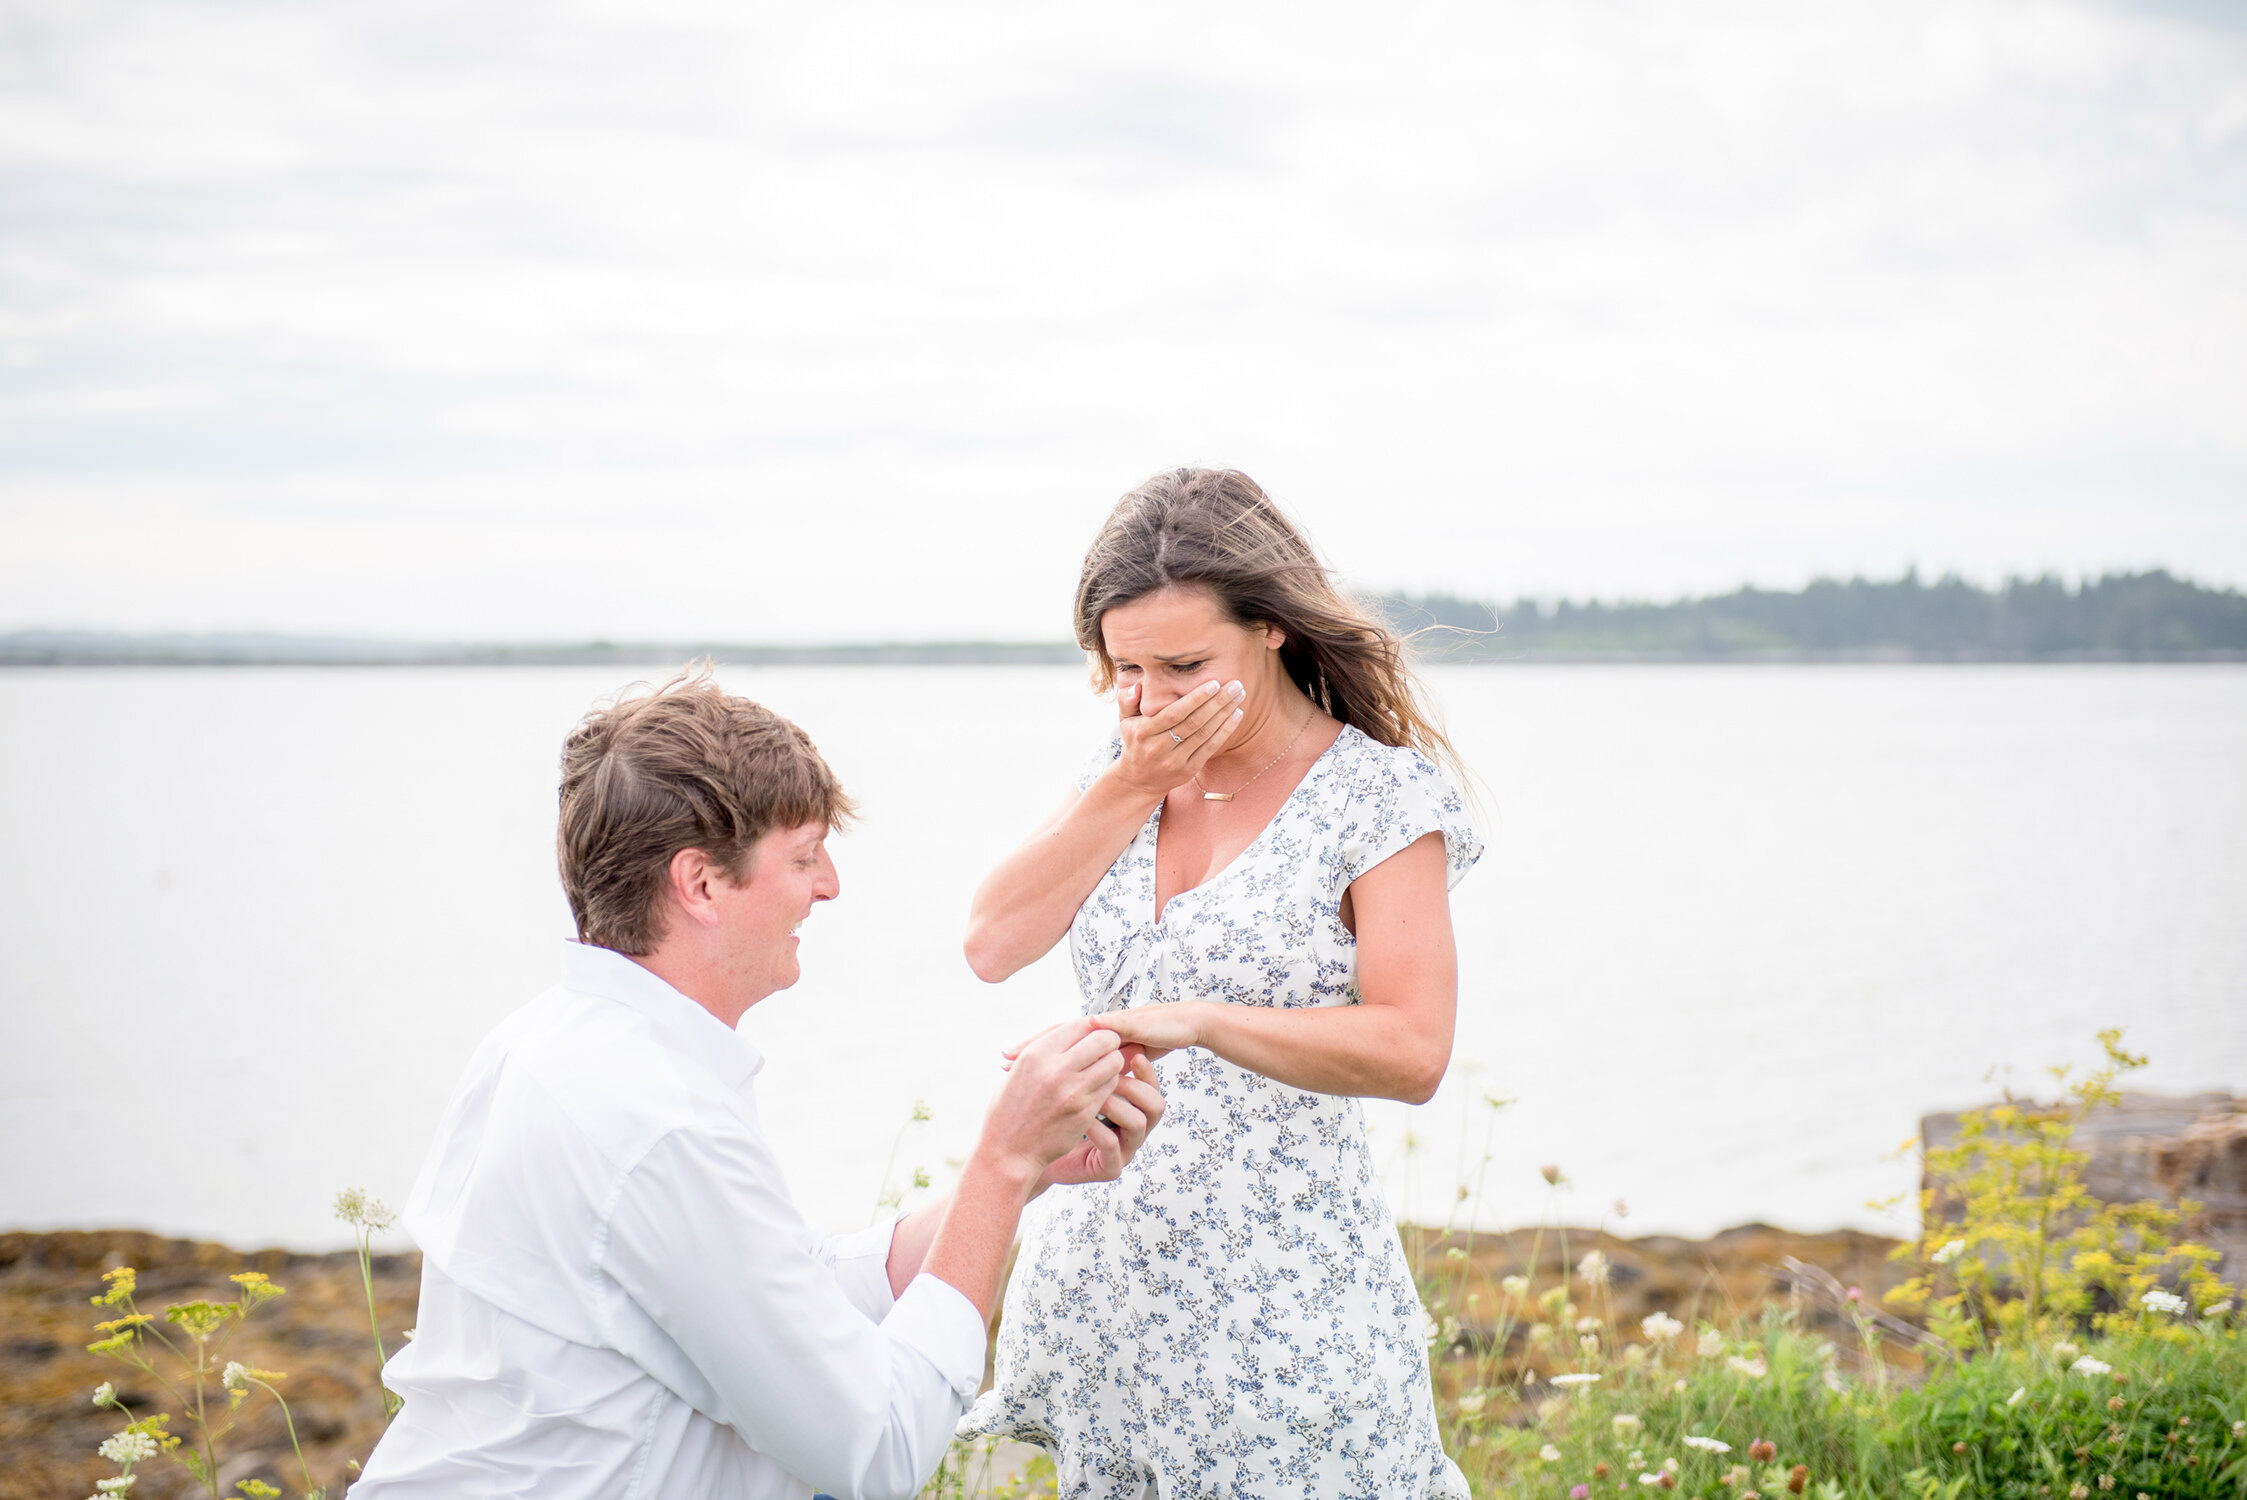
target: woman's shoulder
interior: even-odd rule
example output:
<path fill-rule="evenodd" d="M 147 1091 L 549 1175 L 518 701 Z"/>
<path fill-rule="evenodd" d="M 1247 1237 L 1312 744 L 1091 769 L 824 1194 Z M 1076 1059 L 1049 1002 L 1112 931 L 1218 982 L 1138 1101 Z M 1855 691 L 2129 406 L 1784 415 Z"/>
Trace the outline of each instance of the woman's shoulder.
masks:
<path fill-rule="evenodd" d="M 1412 786 L 1450 797 L 1458 797 L 1458 789 L 1448 771 L 1420 749 L 1410 745 L 1387 745 L 1369 736 L 1355 726 L 1345 725 L 1334 746 L 1346 783 L 1353 791 L 1381 787 Z"/>

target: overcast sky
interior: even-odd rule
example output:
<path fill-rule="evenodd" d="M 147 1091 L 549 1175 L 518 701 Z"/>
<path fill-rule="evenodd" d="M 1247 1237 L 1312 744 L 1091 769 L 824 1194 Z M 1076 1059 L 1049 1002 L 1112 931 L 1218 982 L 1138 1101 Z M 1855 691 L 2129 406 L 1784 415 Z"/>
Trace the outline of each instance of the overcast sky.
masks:
<path fill-rule="evenodd" d="M 263 628 L 422 636 L 1061 637 L 1080 550 L 1109 501 L 1151 469 L 1189 462 L 1242 466 L 1294 509 L 1351 582 L 1482 594 L 1663 595 L 1853 571 L 2082 572 L 2161 564 L 2216 582 L 2247 582 L 2247 23 L 2238 4 L 1576 1 L 1366 6 L 553 3 L 0 0 L 0 625 Z"/>

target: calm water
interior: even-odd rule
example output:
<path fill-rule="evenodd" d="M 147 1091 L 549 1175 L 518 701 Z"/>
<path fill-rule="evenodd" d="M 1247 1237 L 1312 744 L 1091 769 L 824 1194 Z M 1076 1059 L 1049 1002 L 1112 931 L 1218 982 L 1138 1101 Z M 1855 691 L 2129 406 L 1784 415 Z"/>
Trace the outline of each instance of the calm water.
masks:
<path fill-rule="evenodd" d="M 1455 895 L 1464 1000 L 1453 1077 L 1429 1107 L 1371 1106 L 1399 1207 L 1441 1221 L 1482 1153 L 1481 1094 L 1508 1095 L 1475 1211 L 1490 1224 L 1537 1215 L 1547 1160 L 1571 1175 L 1570 1216 L 1587 1221 L 1628 1200 L 1627 1231 L 1705 1232 L 1752 1217 L 1804 1228 L 1888 1224 L 1863 1204 L 1909 1185 L 1911 1168 L 1883 1158 L 1925 1110 L 1988 1097 L 1987 1067 L 2083 1058 L 2099 1025 L 2122 1024 L 2154 1060 L 2149 1087 L 2247 1089 L 2247 670 L 2235 668 L 1670 668 L 1453 668 L 1433 678 L 1449 724 L 1482 779 L 1491 852 Z M 460 1063 L 485 1028 L 550 982 L 566 918 L 551 869 L 553 763 L 563 731 L 622 675 L 610 669 L 21 671 L 0 675 L 0 1226 L 138 1225 L 247 1243 L 335 1244 L 327 1201 L 344 1184 L 402 1199 Z M 976 982 L 957 952 L 967 895 L 986 865 L 1052 806 L 1106 717 L 1072 668 L 739 670 L 725 680 L 796 718 L 820 741 L 867 814 L 837 849 L 845 893 L 805 928 L 806 979 L 744 1021 L 768 1055 L 763 1104 L 809 1215 L 836 1228 L 865 1221 L 912 1101 L 934 1107 L 896 1156 L 942 1177 L 969 1140 L 1001 1046 L 1075 1006 L 1058 956 L 997 988 Z"/>

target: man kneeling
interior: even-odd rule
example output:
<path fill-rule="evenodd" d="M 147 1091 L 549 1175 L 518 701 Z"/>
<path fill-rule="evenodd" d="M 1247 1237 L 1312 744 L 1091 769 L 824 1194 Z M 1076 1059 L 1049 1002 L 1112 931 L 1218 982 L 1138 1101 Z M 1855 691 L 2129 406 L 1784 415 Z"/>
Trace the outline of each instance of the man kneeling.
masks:
<path fill-rule="evenodd" d="M 732 1029 L 747 1008 L 798 979 L 796 925 L 840 888 L 824 839 L 851 811 L 837 781 L 804 732 L 758 705 L 694 676 L 592 713 L 566 741 L 560 799 L 560 865 L 581 941 L 565 946 L 561 983 L 500 1024 L 473 1054 L 403 1217 L 424 1255 L 417 1335 L 383 1371 L 404 1405 L 350 1493 L 358 1500 L 445 1496 L 700 1497 L 911 1496 L 934 1470 L 983 1371 L 986 1326 L 1022 1207 L 1048 1184 L 1115 1179 L 1163 1111 L 1151 1068 L 1087 1021 L 1055 1028 L 1028 1045 L 1007 1076 L 953 1192 L 904 1218 L 835 1240 L 818 1237 L 796 1211 L 759 1121 L 753 1085 L 763 1059 Z"/>

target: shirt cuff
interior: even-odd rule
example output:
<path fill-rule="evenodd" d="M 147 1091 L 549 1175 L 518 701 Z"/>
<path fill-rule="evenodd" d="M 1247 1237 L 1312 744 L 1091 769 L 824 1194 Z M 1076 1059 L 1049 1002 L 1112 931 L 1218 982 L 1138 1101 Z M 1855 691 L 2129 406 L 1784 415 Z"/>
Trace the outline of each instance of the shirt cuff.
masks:
<path fill-rule="evenodd" d="M 895 1304 L 886 1263 L 892 1246 L 897 1217 L 894 1212 L 868 1228 L 829 1239 L 826 1244 L 832 1276 L 849 1301 L 872 1321 L 882 1322 Z"/>
<path fill-rule="evenodd" d="M 916 1349 L 934 1365 L 964 1403 L 972 1400 L 981 1386 L 984 1371 L 988 1331 L 980 1313 L 963 1293 L 938 1277 L 922 1272 L 911 1282 L 881 1326 L 891 1339 Z"/>

